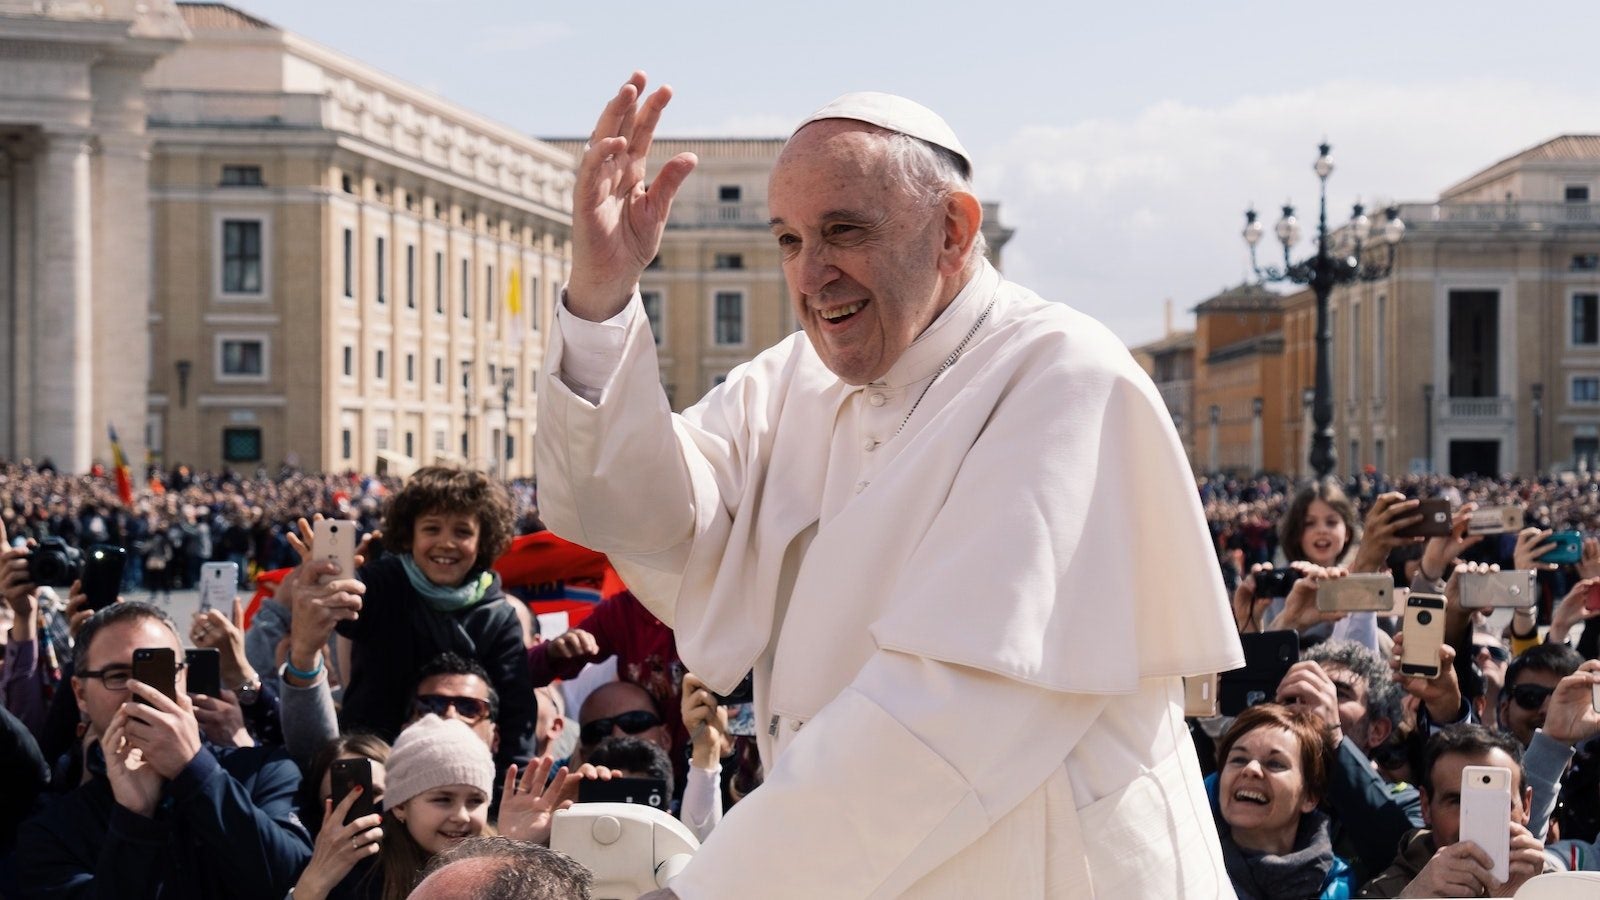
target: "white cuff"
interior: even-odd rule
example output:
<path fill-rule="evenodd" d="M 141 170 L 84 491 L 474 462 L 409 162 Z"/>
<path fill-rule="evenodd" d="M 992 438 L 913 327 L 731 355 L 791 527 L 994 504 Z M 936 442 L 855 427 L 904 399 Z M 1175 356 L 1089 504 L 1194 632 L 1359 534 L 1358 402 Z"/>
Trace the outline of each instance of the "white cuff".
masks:
<path fill-rule="evenodd" d="M 555 314 L 556 327 L 561 330 L 564 347 L 560 362 L 559 376 L 572 391 L 591 403 L 597 403 L 601 394 L 620 364 L 628 328 L 631 324 L 641 302 L 637 289 L 619 314 L 601 322 L 593 322 L 574 315 L 567 309 L 565 286 Z"/>

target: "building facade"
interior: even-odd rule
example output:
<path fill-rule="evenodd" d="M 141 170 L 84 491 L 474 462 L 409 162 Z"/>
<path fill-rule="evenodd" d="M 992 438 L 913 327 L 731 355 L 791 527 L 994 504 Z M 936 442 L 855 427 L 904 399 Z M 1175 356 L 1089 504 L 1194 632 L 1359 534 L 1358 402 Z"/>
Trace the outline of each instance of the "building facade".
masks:
<path fill-rule="evenodd" d="M 1195 345 L 1195 331 L 1173 331 L 1169 325 L 1167 333 L 1163 338 L 1130 349 L 1131 354 L 1153 381 L 1161 396 L 1192 467 L 1195 463 L 1193 438 L 1195 425 L 1194 408 Z"/>
<path fill-rule="evenodd" d="M 181 4 L 192 39 L 155 65 L 148 78 L 149 133 L 154 145 L 148 188 L 156 297 L 149 316 L 153 365 L 147 372 L 149 446 L 160 458 L 206 467 L 291 463 L 315 470 L 385 471 L 438 460 L 458 460 L 510 477 L 531 475 L 536 382 L 553 302 L 570 264 L 571 156 L 224 4 Z"/>
<path fill-rule="evenodd" d="M 1194 414 L 1192 464 L 1196 471 L 1249 475 L 1265 471 L 1282 471 L 1290 461 L 1282 439 L 1284 418 L 1288 413 L 1281 392 L 1274 389 L 1284 378 L 1283 297 L 1256 285 L 1240 285 L 1209 298 L 1195 307 L 1194 355 L 1196 362 L 1193 398 Z"/>
<path fill-rule="evenodd" d="M 150 349 L 144 333 L 151 306 L 147 185 L 150 146 L 146 126 L 145 78 L 152 65 L 186 41 L 189 32 L 171 0 L 60 0 L 43 4 L 27 0 L 0 0 L 0 457 L 48 459 L 63 470 L 80 471 L 108 453 L 107 425 L 116 424 L 135 459 L 142 449 Z"/>

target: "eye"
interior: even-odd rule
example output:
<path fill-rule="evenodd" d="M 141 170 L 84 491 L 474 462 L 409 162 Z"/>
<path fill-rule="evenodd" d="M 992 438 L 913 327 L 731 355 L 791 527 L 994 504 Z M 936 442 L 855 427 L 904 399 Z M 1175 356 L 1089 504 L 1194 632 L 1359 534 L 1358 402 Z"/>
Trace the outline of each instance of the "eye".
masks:
<path fill-rule="evenodd" d="M 799 245 L 799 238 L 791 234 L 781 234 L 777 236 L 777 242 L 779 246 L 787 248 Z"/>
<path fill-rule="evenodd" d="M 845 223 L 841 223 L 829 227 L 827 231 L 828 237 L 848 237 L 860 230 L 858 226 Z"/>

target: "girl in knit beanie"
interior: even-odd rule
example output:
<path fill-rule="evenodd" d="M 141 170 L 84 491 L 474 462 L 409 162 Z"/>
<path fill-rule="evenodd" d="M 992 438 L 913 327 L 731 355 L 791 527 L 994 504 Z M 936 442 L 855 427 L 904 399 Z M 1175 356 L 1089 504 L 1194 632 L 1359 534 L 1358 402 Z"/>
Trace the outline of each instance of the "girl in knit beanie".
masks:
<path fill-rule="evenodd" d="M 383 837 L 379 860 L 384 900 L 402 900 L 410 893 L 427 862 L 436 854 L 466 838 L 486 833 L 489 804 L 493 789 L 494 765 L 488 747 L 464 722 L 428 714 L 402 730 L 388 758 L 384 806 Z"/>

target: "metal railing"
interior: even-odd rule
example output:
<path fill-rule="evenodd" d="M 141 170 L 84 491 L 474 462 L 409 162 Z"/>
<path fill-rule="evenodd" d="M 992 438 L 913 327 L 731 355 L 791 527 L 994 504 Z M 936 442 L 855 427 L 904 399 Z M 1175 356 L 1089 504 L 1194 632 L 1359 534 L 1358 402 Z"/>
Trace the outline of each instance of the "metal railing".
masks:
<path fill-rule="evenodd" d="M 712 228 L 725 227 L 766 229 L 771 219 L 765 201 L 742 201 L 738 202 L 724 202 L 678 203 L 674 204 L 668 224 L 668 228 Z"/>
<path fill-rule="evenodd" d="M 324 96 L 311 93 L 273 93 L 163 90 L 151 92 L 147 98 L 149 123 L 160 126 L 283 127 L 316 128 L 324 125 Z"/>
<path fill-rule="evenodd" d="M 1485 228 L 1600 227 L 1600 203 L 1520 201 L 1478 203 L 1446 202 L 1433 204 L 1409 203 L 1400 205 L 1400 214 L 1407 227 L 1434 228 Z"/>

